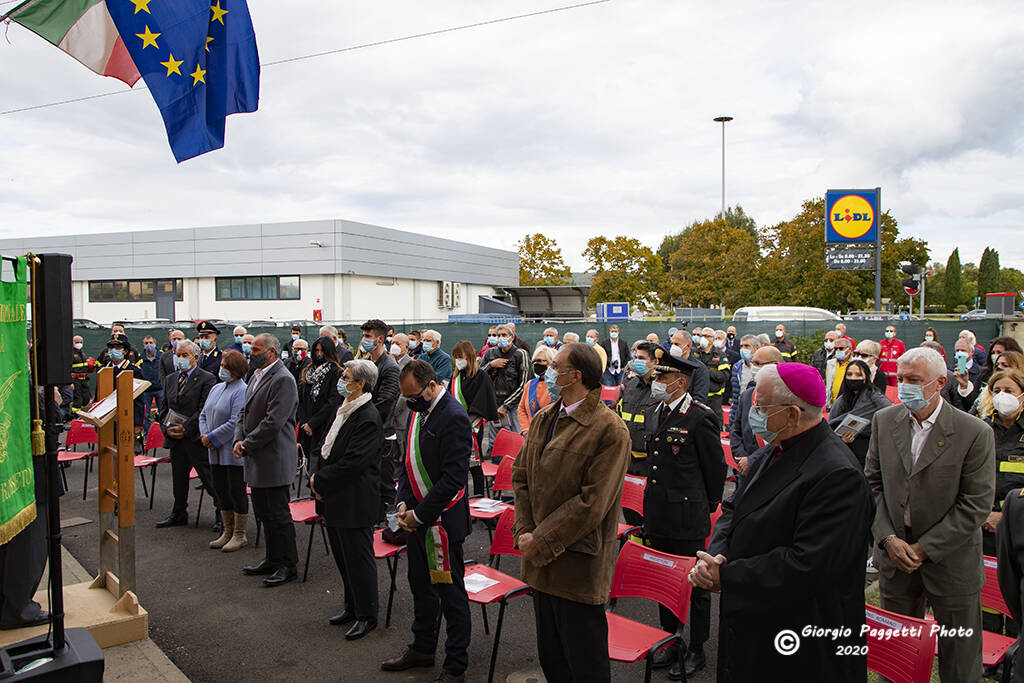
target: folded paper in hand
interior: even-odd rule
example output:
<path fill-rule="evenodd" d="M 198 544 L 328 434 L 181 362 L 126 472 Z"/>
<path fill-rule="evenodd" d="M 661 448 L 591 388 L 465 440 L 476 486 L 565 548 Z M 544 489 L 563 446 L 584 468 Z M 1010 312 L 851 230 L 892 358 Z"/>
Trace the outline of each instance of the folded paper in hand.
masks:
<path fill-rule="evenodd" d="M 852 414 L 848 414 L 836 428 L 835 433 L 840 437 L 851 433 L 855 436 L 865 429 L 871 422 L 864 418 L 856 416 Z"/>
<path fill-rule="evenodd" d="M 177 425 L 182 425 L 187 421 L 187 417 L 171 409 L 169 409 L 164 421 L 165 426 L 169 427 Z"/>

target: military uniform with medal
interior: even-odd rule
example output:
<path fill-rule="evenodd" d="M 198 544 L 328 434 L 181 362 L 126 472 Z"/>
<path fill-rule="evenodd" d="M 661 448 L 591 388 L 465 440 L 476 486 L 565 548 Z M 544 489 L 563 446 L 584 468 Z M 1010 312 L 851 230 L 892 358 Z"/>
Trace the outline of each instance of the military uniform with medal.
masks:
<path fill-rule="evenodd" d="M 709 407 L 693 399 L 688 392 L 691 377 L 698 364 L 695 360 L 674 357 L 659 348 L 655 353 L 655 376 L 651 386 L 652 398 L 656 400 L 645 412 L 646 443 L 649 469 L 644 501 L 644 531 L 652 547 L 672 554 L 691 557 L 705 548 L 705 541 L 710 532 L 710 514 L 721 500 L 726 474 L 726 468 L 717 418 Z M 685 666 L 689 676 L 704 667 L 703 645 L 710 633 L 710 594 L 696 588 L 692 594 L 689 613 L 690 633 L 687 652 L 681 664 L 677 652 L 668 647 L 655 661 L 656 666 L 672 666 L 668 676 L 675 681 L 681 678 L 680 666 Z M 666 608 L 660 608 L 661 627 L 672 634 L 679 626 L 679 620 Z"/>

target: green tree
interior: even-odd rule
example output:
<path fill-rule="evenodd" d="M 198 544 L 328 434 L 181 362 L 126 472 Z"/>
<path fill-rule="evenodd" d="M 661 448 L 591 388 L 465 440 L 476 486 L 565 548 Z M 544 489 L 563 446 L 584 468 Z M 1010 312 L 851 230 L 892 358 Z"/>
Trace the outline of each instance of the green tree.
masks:
<path fill-rule="evenodd" d="M 958 305 L 963 304 L 963 271 L 960 260 L 959 249 L 955 248 L 948 258 L 945 269 L 944 282 L 944 303 L 947 311 L 954 311 Z"/>
<path fill-rule="evenodd" d="M 724 216 L 724 220 L 727 226 L 743 230 L 750 234 L 755 240 L 759 238 L 758 229 L 755 220 L 744 212 L 742 206 L 737 205 L 734 207 L 727 207 Z M 719 220 L 723 218 L 722 211 L 715 215 L 715 220 Z"/>
<path fill-rule="evenodd" d="M 517 244 L 518 249 L 520 274 L 519 279 L 519 286 L 558 286 L 571 284 L 571 270 L 565 263 L 561 251 L 556 241 L 540 233 L 524 236 L 522 241 Z"/>
<path fill-rule="evenodd" d="M 758 239 L 742 228 L 730 226 L 719 220 L 694 223 L 686 232 L 680 235 L 680 246 L 671 254 L 669 271 L 662 280 L 661 299 L 677 304 L 688 303 L 694 306 L 706 306 L 723 304 L 728 308 L 736 308 L 746 303 L 756 282 L 756 271 L 758 256 Z M 743 273 L 745 277 L 737 278 L 722 276 L 729 273 Z"/>
<path fill-rule="evenodd" d="M 977 295 L 979 270 L 978 266 L 970 261 L 962 266 L 962 277 L 961 300 L 965 310 L 969 308 L 973 308 Z"/>
<path fill-rule="evenodd" d="M 946 306 L 946 289 L 945 285 L 946 275 L 946 266 L 940 262 L 935 261 L 928 267 L 932 272 L 931 276 L 927 277 L 926 286 L 926 302 L 927 308 L 926 312 L 935 313 L 940 313 L 948 310 Z"/>
<path fill-rule="evenodd" d="M 711 220 L 695 220 L 678 233 L 668 235 L 664 237 L 657 253 L 662 260 L 666 273 L 672 269 L 670 263 L 671 257 L 681 246 L 684 238 L 698 226 L 723 220 L 723 215 L 720 211 Z M 727 207 L 724 216 L 726 226 L 746 231 L 756 242 L 760 238 L 756 223 L 753 218 L 746 214 L 740 204 L 733 207 Z"/>
<path fill-rule="evenodd" d="M 636 238 L 620 236 L 610 239 L 600 235 L 589 240 L 582 256 L 591 264 L 589 270 L 594 273 L 588 305 L 594 306 L 597 302 L 629 301 L 631 308 L 651 309 L 657 305 L 663 266 L 661 259 L 652 249 L 643 245 Z"/>
<path fill-rule="evenodd" d="M 979 262 L 977 295 L 983 303 L 986 294 L 999 291 L 1000 268 L 998 251 L 997 250 L 986 247 Z"/>
<path fill-rule="evenodd" d="M 824 198 L 805 201 L 799 214 L 793 219 L 762 230 L 762 255 L 757 277 L 761 299 L 750 303 L 815 306 L 833 310 L 861 309 L 874 297 L 874 271 L 829 271 L 824 268 Z M 880 236 L 882 244 L 882 297 L 897 301 L 904 297 L 897 264 L 903 260 L 925 265 L 928 260 L 928 247 L 923 240 L 899 237 L 897 222 L 889 211 L 880 216 Z"/>
<path fill-rule="evenodd" d="M 1019 294 L 1020 291 L 1024 291 L 1024 272 L 1015 268 L 1001 268 L 1000 272 L 999 291 L 1004 292 L 1014 292 Z"/>

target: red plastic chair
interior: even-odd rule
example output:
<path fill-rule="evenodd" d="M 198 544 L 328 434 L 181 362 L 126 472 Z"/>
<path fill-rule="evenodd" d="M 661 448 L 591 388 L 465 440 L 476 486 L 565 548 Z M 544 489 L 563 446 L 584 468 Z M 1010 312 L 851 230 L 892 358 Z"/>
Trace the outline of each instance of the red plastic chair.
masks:
<path fill-rule="evenodd" d="M 69 449 L 80 444 L 98 445 L 98 434 L 93 426 L 83 420 L 76 419 L 71 421 L 68 432 L 65 437 L 65 448 Z M 96 455 L 96 451 L 85 451 L 81 452 L 75 450 L 58 450 L 58 463 L 68 463 L 80 460 L 85 460 L 83 482 L 83 500 L 86 500 L 88 477 L 91 467 L 91 460 Z M 65 489 L 68 489 L 66 478 L 62 469 L 62 477 L 64 477 Z"/>
<path fill-rule="evenodd" d="M 710 526 L 711 530 L 705 542 L 705 549 L 709 546 L 711 538 L 713 534 L 715 524 L 722 514 L 722 507 L 720 502 L 714 511 L 710 514 Z"/>
<path fill-rule="evenodd" d="M 492 495 L 500 491 L 512 491 L 512 477 L 511 470 L 517 456 L 515 455 L 510 455 L 503 458 L 499 464 L 491 486 Z"/>
<path fill-rule="evenodd" d="M 323 522 L 323 517 L 317 514 L 315 507 L 315 499 L 307 499 L 289 502 L 289 507 L 293 523 L 305 523 L 311 525 L 302 581 L 307 581 L 309 564 L 315 529 L 319 525 L 327 553 L 329 554 L 329 547 Z M 259 536 L 260 530 L 259 525 L 257 533 Z"/>
<path fill-rule="evenodd" d="M 887 678 L 895 683 L 926 683 L 930 681 L 934 660 L 936 637 L 932 632 L 928 621 L 898 614 L 866 604 L 866 623 L 869 629 L 867 636 L 867 668 Z M 894 635 L 902 627 L 911 627 L 907 635 Z"/>
<path fill-rule="evenodd" d="M 885 392 L 886 397 L 894 404 L 899 404 L 901 402 L 898 396 L 898 386 L 887 386 Z"/>
<path fill-rule="evenodd" d="M 600 399 L 605 402 L 613 405 L 618 402 L 621 389 L 621 386 L 602 386 L 601 391 Z"/>
<path fill-rule="evenodd" d="M 981 590 L 981 599 L 983 607 L 995 610 L 1008 617 L 1012 616 L 999 587 L 997 573 L 997 558 L 985 555 L 984 559 L 985 575 L 986 581 Z M 983 642 L 982 649 L 983 665 L 987 667 L 994 667 L 1003 662 L 1008 649 L 1017 640 L 997 633 L 982 630 Z"/>
<path fill-rule="evenodd" d="M 506 606 L 510 599 L 530 593 L 530 587 L 518 579 L 503 573 L 489 564 L 468 563 L 465 568 L 465 576 L 478 575 L 498 582 L 476 593 L 468 592 L 469 600 L 482 606 L 485 633 L 490 634 L 486 606 L 497 602 L 501 603 L 494 637 L 488 675 L 488 683 L 493 680 L 494 671 Z M 511 530 L 514 520 L 514 510 L 506 509 L 498 520 L 490 550 L 490 562 L 494 563 L 499 561 L 502 555 L 510 555 L 521 557 L 520 551 L 515 547 Z"/>
<path fill-rule="evenodd" d="M 504 428 L 498 431 L 495 438 L 491 453 L 492 460 L 496 465 L 500 463 L 500 458 L 507 456 L 517 456 L 525 440 L 525 438 L 520 434 Z"/>
<path fill-rule="evenodd" d="M 158 423 L 152 423 L 147 433 L 144 444 L 144 450 L 150 452 L 164 446 L 164 434 Z"/>
<path fill-rule="evenodd" d="M 723 414 L 723 426 L 728 428 L 731 414 L 731 408 L 728 406 L 723 406 L 722 410 Z"/>
<path fill-rule="evenodd" d="M 388 568 L 390 579 L 388 602 L 386 614 L 385 628 L 389 628 L 391 619 L 393 600 L 396 590 L 396 578 L 399 558 L 401 554 L 406 552 L 408 546 L 389 543 L 382 538 L 383 530 L 379 529 L 374 532 L 373 543 L 374 559 L 384 559 Z"/>
<path fill-rule="evenodd" d="M 616 563 L 610 595 L 611 600 L 626 597 L 636 597 L 652 600 L 670 609 L 683 624 L 687 621 L 691 588 L 686 575 L 696 565 L 696 558 L 676 556 L 649 548 L 629 540 L 621 550 Z M 634 662 L 645 658 L 645 682 L 650 683 L 652 671 L 652 660 L 655 653 L 677 641 L 678 636 L 619 615 L 607 610 L 609 654 L 613 661 Z"/>
<path fill-rule="evenodd" d="M 644 494 L 647 478 L 645 477 L 626 474 L 624 478 L 624 483 L 620 503 L 621 507 L 631 510 L 642 516 Z M 617 539 L 622 543 L 631 536 L 635 534 L 642 534 L 642 526 L 628 524 L 620 522 L 617 527 Z"/>

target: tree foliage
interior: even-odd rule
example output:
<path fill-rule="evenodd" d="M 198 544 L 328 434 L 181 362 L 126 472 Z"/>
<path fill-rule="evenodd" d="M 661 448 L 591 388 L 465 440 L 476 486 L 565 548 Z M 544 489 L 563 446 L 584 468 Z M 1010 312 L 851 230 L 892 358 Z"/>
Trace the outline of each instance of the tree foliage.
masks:
<path fill-rule="evenodd" d="M 999 291 L 1000 270 L 998 250 L 986 247 L 981 258 L 978 269 L 978 280 L 977 295 L 983 303 L 986 294 Z"/>
<path fill-rule="evenodd" d="M 679 236 L 680 245 L 669 257 L 669 269 L 662 281 L 661 298 L 671 304 L 704 307 L 721 304 L 733 309 L 745 304 L 757 282 L 747 277 L 723 277 L 723 273 L 741 273 L 755 271 L 758 258 L 758 241 L 756 235 L 742 228 L 728 225 L 720 220 L 695 223 Z"/>
<path fill-rule="evenodd" d="M 571 271 L 564 261 L 561 250 L 554 239 L 548 237 L 541 233 L 535 233 L 524 237 L 522 241 L 518 243 L 519 267 L 520 271 L 520 286 L 558 286 L 571 284 Z"/>
<path fill-rule="evenodd" d="M 748 303 L 811 306 L 835 310 L 859 309 L 867 305 L 867 301 L 874 298 L 874 271 L 829 271 L 824 268 L 824 198 L 805 201 L 800 213 L 794 218 L 763 230 L 762 257 L 757 273 L 760 300 Z M 902 260 L 926 265 L 929 251 L 924 241 L 912 238 L 899 238 L 897 222 L 888 211 L 880 217 L 880 234 L 882 245 L 882 297 L 897 301 L 904 296 L 897 267 Z"/>
<path fill-rule="evenodd" d="M 999 292 L 1017 292 L 1024 291 L 1024 272 L 1015 268 L 1000 268 Z"/>
<path fill-rule="evenodd" d="M 955 248 L 948 258 L 945 268 L 944 281 L 944 303 L 947 311 L 951 311 L 955 310 L 957 306 L 963 303 L 963 270 L 961 264 L 959 253 L 959 249 Z"/>
<path fill-rule="evenodd" d="M 663 269 L 661 258 L 650 248 L 642 244 L 634 237 L 618 236 L 610 239 L 603 236 L 590 238 L 582 255 L 590 264 L 589 270 L 594 273 L 588 305 L 593 306 L 599 302 L 629 301 L 631 308 L 654 308 L 658 302 L 658 295 Z"/>

